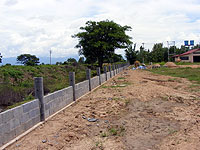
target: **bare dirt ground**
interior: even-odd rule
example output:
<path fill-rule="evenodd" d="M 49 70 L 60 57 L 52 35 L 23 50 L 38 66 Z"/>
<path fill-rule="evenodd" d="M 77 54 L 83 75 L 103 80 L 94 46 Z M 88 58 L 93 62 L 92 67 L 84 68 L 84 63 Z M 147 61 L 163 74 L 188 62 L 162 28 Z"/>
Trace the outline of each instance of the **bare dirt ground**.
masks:
<path fill-rule="evenodd" d="M 80 99 L 79 101 L 47 121 L 42 125 L 6 149 L 7 150 L 81 150 L 160 150 L 195 150 L 200 149 L 200 89 L 194 89 L 196 88 L 190 85 L 194 84 L 184 79 L 164 76 L 153 74 L 147 71 L 137 70 L 128 70 L 118 75 L 96 90 Z M 89 122 L 86 118 L 95 118 L 99 120 L 95 122 Z"/>

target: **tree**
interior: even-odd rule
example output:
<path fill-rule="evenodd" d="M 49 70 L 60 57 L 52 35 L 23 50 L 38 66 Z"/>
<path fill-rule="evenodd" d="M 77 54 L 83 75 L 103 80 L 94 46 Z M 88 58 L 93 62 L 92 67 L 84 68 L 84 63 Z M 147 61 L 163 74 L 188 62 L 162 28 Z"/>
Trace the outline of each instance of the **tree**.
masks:
<path fill-rule="evenodd" d="M 115 49 L 127 48 L 132 42 L 130 41 L 131 37 L 127 36 L 125 32 L 131 30 L 131 27 L 127 26 L 122 26 L 112 21 L 107 20 L 105 21 L 96 22 L 94 21 L 90 21 L 86 22 L 86 26 L 79 28 L 84 31 L 78 33 L 71 37 L 75 38 L 79 38 L 79 42 L 76 46 L 76 48 L 79 48 L 79 55 L 84 55 L 86 59 L 93 63 L 97 61 L 100 68 L 101 67 L 102 69 L 102 65 L 105 59 L 108 59 L 108 57 L 112 57 L 115 51 Z"/>
<path fill-rule="evenodd" d="M 137 55 L 137 51 L 135 51 L 136 46 L 135 44 L 133 49 L 131 44 L 125 51 L 125 56 L 130 63 L 130 64 L 134 64 L 135 60 L 136 62 Z"/>
<path fill-rule="evenodd" d="M 33 66 L 38 64 L 39 62 L 39 57 L 38 59 L 35 55 L 27 54 L 23 54 L 17 57 L 17 61 L 21 63 L 22 64 L 23 64 L 27 66 Z"/>
<path fill-rule="evenodd" d="M 80 57 L 78 61 L 79 64 L 84 64 L 85 63 L 84 58 L 85 57 Z"/>
<path fill-rule="evenodd" d="M 110 63 L 123 62 L 125 61 L 121 54 L 116 54 L 114 53 L 110 56 L 112 57 L 108 57 L 104 59 L 105 64 L 106 63 Z"/>
<path fill-rule="evenodd" d="M 77 63 L 76 59 L 74 58 L 68 58 L 67 61 L 69 63 Z"/>
<path fill-rule="evenodd" d="M 123 57 L 121 56 L 123 55 L 117 54 L 114 53 L 112 56 L 112 62 L 116 63 L 117 62 L 124 62 L 125 61 Z"/>
<path fill-rule="evenodd" d="M 154 44 L 153 49 L 151 53 L 152 59 L 153 62 L 157 62 L 168 61 L 168 48 L 163 48 L 163 44 L 161 43 L 156 43 L 158 44 Z"/>

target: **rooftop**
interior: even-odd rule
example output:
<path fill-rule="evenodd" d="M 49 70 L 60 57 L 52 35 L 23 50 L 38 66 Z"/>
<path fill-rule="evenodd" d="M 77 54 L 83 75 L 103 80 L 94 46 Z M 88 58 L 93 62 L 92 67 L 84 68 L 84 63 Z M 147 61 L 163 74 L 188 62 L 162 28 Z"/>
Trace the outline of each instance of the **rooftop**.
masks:
<path fill-rule="evenodd" d="M 187 55 L 200 50 L 200 48 L 196 48 L 198 49 L 193 49 L 181 54 L 173 56 L 174 57 L 182 56 Z"/>

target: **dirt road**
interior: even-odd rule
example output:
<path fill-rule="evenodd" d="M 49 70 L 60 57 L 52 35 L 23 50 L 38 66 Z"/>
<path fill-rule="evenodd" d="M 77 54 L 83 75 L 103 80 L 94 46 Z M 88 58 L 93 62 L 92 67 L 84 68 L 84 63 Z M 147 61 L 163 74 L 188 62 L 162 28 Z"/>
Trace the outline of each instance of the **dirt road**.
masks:
<path fill-rule="evenodd" d="M 194 150 L 200 149 L 200 89 L 195 89 L 190 82 L 185 79 L 156 75 L 147 71 L 135 70 L 137 71 L 127 70 L 105 84 L 96 90 L 84 97 L 76 103 L 47 121 L 42 125 L 26 136 L 7 148 L 7 150 L 81 150 L 155 150 L 159 149 L 164 150 L 189 150 L 187 149 Z M 93 122 L 89 122 L 87 118 L 94 118 L 99 120 Z"/>

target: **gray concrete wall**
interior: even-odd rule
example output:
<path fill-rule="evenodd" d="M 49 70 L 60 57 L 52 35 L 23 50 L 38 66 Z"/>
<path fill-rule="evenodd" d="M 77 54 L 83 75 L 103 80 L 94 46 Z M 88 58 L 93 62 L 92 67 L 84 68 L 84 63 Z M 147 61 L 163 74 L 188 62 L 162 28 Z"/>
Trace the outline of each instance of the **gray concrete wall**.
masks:
<path fill-rule="evenodd" d="M 85 81 L 79 83 L 75 85 L 75 95 L 76 99 L 80 98 L 80 97 L 89 92 L 89 80 L 85 80 Z"/>
<path fill-rule="evenodd" d="M 99 78 L 100 77 L 96 76 L 92 78 L 91 79 L 91 89 L 93 89 L 97 87 L 98 85 L 99 87 Z"/>
<path fill-rule="evenodd" d="M 14 108 L 1 113 L 0 114 L 0 147 L 16 137 L 29 129 L 35 125 L 40 122 L 40 117 L 39 102 L 38 100 L 34 100 L 30 102 L 29 102 Z"/>
<path fill-rule="evenodd" d="M 45 114 L 45 118 L 49 117 L 50 116 L 66 106 L 72 102 L 73 102 L 73 90 L 71 85 L 70 87 L 57 91 L 48 95 L 44 96 L 44 104 Z"/>
<path fill-rule="evenodd" d="M 106 77 L 105 73 L 103 74 L 101 74 L 101 83 L 104 83 L 106 81 Z"/>

